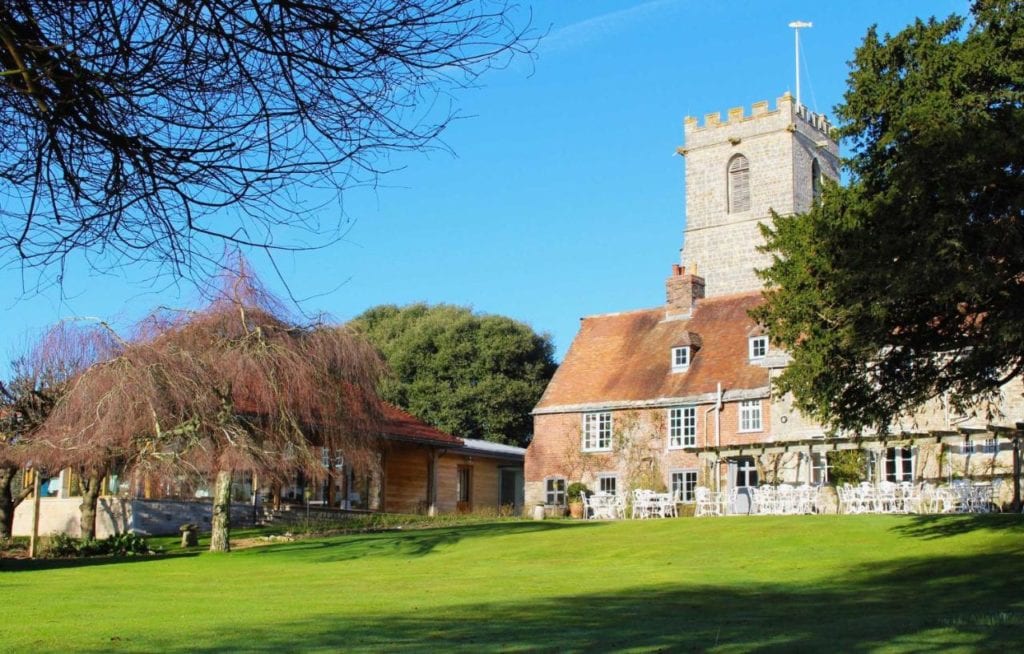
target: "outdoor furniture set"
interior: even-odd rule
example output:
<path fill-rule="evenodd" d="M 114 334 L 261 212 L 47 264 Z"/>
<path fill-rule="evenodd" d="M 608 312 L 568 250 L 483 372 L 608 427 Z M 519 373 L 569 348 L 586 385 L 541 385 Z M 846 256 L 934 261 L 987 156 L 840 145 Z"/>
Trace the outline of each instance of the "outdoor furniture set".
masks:
<path fill-rule="evenodd" d="M 634 490 L 630 517 L 636 519 L 677 517 L 676 502 L 671 493 L 658 493 L 648 490 Z M 584 518 L 589 519 L 621 519 L 626 517 L 627 511 L 627 497 L 623 495 L 600 492 L 588 496 L 581 496 L 584 506 Z"/>
<path fill-rule="evenodd" d="M 602 492 L 598 492 L 589 496 L 582 494 L 580 498 L 584 506 L 584 510 L 583 515 L 584 519 L 619 519 L 625 516 L 626 509 L 625 502 L 626 498 L 623 496 Z"/>
<path fill-rule="evenodd" d="M 713 516 L 718 516 L 727 514 L 735 499 L 736 493 L 735 488 L 728 492 L 721 492 L 711 491 L 708 487 L 699 486 L 694 489 L 695 506 L 694 517 Z"/>
<path fill-rule="evenodd" d="M 896 483 L 883 481 L 876 484 L 864 483 L 854 486 L 847 483 L 837 488 L 840 513 L 854 514 L 861 513 L 983 513 L 998 510 L 994 500 L 998 495 L 1000 479 L 992 483 L 973 483 L 965 481 L 958 481 L 946 486 L 937 487 L 927 483 L 915 485 L 909 482 Z"/>
<path fill-rule="evenodd" d="M 796 486 L 788 484 L 781 484 L 776 486 L 765 485 L 758 487 L 751 487 L 749 491 L 751 499 L 751 513 L 774 515 L 789 515 L 808 514 L 820 512 L 821 508 L 820 495 L 820 487 L 807 484 Z"/>
<path fill-rule="evenodd" d="M 885 481 L 874 484 L 865 482 L 858 485 L 844 484 L 836 488 L 840 514 L 878 513 L 980 513 L 998 510 L 994 500 L 998 496 L 999 480 L 994 483 L 955 482 L 951 485 L 938 487 L 925 483 L 915 485 L 909 482 L 898 483 Z M 806 484 L 798 486 L 781 484 L 748 488 L 751 514 L 772 515 L 793 515 L 822 512 L 821 487 Z M 678 500 L 672 493 L 659 493 L 649 490 L 633 490 L 630 518 L 641 519 L 676 517 Z M 585 519 L 621 519 L 627 517 L 626 495 L 599 492 L 582 498 Z M 718 492 L 699 486 L 694 489 L 695 517 L 720 516 L 732 513 L 736 503 L 737 489 Z"/>
<path fill-rule="evenodd" d="M 659 493 L 649 490 L 638 489 L 633 491 L 632 518 L 637 519 L 658 518 L 677 517 L 676 499 L 670 493 Z"/>

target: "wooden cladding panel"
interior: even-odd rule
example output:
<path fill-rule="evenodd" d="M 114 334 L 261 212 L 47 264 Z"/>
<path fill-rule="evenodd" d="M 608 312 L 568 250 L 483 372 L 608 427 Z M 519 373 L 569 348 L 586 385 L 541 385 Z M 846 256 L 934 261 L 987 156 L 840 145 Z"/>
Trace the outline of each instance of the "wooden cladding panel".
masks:
<path fill-rule="evenodd" d="M 387 453 L 385 467 L 385 511 L 393 513 L 424 513 L 428 505 L 428 482 L 429 460 L 432 448 L 417 445 L 395 444 Z"/>
<path fill-rule="evenodd" d="M 499 501 L 498 461 L 484 458 L 455 455 L 450 452 L 440 458 L 438 468 L 438 511 L 448 513 L 457 511 L 458 487 L 457 489 L 458 466 L 470 466 L 472 470 L 471 477 L 472 481 L 471 510 L 486 508 L 497 508 Z"/>

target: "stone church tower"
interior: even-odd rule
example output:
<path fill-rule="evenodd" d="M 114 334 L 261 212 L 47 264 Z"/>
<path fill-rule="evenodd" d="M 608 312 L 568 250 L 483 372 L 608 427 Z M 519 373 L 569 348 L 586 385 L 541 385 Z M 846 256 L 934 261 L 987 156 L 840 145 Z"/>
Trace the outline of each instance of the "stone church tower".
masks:
<path fill-rule="evenodd" d="M 786 92 L 771 111 L 767 101 L 753 104 L 751 115 L 747 116 L 742 107 L 730 109 L 725 123 L 718 113 L 706 114 L 703 127 L 694 117 L 686 117 L 684 128 L 684 145 L 677 151 L 686 157 L 686 224 L 681 261 L 688 271 L 704 278 L 706 297 L 760 289 L 762 284 L 753 271 L 770 265 L 770 256 L 756 250 L 764 241 L 757 224 L 770 220 L 771 211 L 784 215 L 807 211 L 821 188 L 822 176 L 837 180 L 839 167 L 838 146 L 831 133 L 832 129 L 825 116 L 811 112 Z"/>

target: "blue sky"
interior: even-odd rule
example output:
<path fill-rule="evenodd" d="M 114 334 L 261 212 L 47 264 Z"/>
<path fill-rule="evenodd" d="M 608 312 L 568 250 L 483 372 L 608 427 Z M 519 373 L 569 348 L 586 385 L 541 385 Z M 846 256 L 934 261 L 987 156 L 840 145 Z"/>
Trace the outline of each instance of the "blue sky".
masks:
<path fill-rule="evenodd" d="M 457 93 L 456 106 L 466 118 L 452 124 L 442 138 L 455 155 L 441 151 L 405 154 L 391 161 L 403 169 L 382 179 L 376 189 L 356 189 L 345 196 L 345 211 L 355 221 L 344 240 L 323 251 L 277 257 L 279 268 L 307 312 L 323 311 L 341 322 L 376 304 L 422 302 L 470 305 L 480 312 L 506 314 L 553 336 L 559 360 L 572 341 L 580 316 L 654 306 L 663 302 L 663 281 L 678 258 L 684 224 L 684 160 L 672 153 L 682 142 L 683 118 L 775 98 L 794 88 L 792 20 L 813 21 L 814 27 L 801 33 L 803 103 L 826 114 L 841 100 L 852 52 L 872 22 L 892 33 L 919 16 L 967 13 L 967 0 L 772 1 L 652 0 L 641 2 L 602 0 L 549 0 L 532 5 L 534 25 L 549 35 L 539 43 L 536 59 L 485 74 L 478 87 Z M 59 288 L 23 291 L 26 277 L 15 267 L 0 272 L 6 318 L 0 325 L 0 371 L 32 334 L 63 317 L 97 316 L 124 327 L 156 305 L 187 306 L 194 294 L 188 286 L 152 288 L 147 270 L 130 267 L 103 276 L 76 265 Z M 271 288 L 281 288 L 265 260 L 254 254 L 252 260 Z"/>

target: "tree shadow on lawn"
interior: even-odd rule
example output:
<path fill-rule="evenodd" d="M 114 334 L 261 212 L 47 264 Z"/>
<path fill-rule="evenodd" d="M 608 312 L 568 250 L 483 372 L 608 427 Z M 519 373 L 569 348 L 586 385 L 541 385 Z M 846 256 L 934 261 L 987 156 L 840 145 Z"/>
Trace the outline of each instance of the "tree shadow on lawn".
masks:
<path fill-rule="evenodd" d="M 148 641 L 139 645 L 164 651 L 218 652 L 223 651 L 278 652 L 314 650 L 411 652 L 430 651 L 605 651 L 626 650 L 751 652 L 782 651 L 822 651 L 871 652 L 883 648 L 896 651 L 941 652 L 954 647 L 985 651 L 1020 651 L 1024 646 L 1024 547 L 1011 552 L 907 559 L 837 571 L 836 577 L 813 584 L 759 583 L 725 585 L 642 584 L 616 592 L 547 597 L 501 603 L 436 606 L 429 597 L 419 598 L 397 612 L 353 617 L 335 614 L 313 615 L 304 620 L 271 624 L 222 624 L 210 632 L 192 634 L 186 642 Z"/>
<path fill-rule="evenodd" d="M 990 514 L 929 514 L 906 516 L 909 521 L 892 528 L 892 530 L 903 535 L 929 540 L 960 535 L 980 530 L 997 531 L 1015 531 L 1024 539 L 1024 515 L 1013 513 L 994 513 Z"/>
<path fill-rule="evenodd" d="M 110 565 L 119 565 L 141 563 L 165 560 L 170 558 L 191 557 L 198 556 L 199 552 L 165 552 L 152 554 L 133 556 L 96 556 L 77 558 L 43 559 L 0 559 L 0 572 L 25 572 Z"/>
<path fill-rule="evenodd" d="M 454 545 L 466 539 L 481 537 L 491 538 L 508 535 L 521 535 L 565 529 L 581 529 L 596 528 L 607 524 L 591 521 L 525 521 L 489 523 L 474 525 L 386 531 L 331 537 L 315 537 L 292 542 L 245 550 L 246 554 L 258 556 L 269 556 L 300 552 L 318 555 L 313 558 L 318 562 L 333 562 L 357 559 L 369 556 L 391 556 L 416 557 L 428 555 L 442 547 Z"/>

